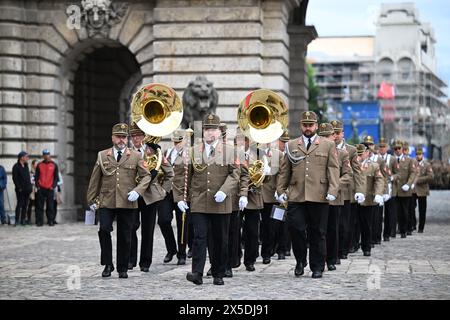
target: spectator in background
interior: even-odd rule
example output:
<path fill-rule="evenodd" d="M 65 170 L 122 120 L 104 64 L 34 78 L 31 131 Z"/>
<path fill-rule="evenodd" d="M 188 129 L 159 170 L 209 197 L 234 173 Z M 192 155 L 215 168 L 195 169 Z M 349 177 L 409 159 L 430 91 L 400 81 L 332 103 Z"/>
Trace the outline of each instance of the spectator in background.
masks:
<path fill-rule="evenodd" d="M 63 180 L 61 172 L 58 169 L 58 179 L 57 186 L 56 190 L 54 194 L 54 218 L 53 220 L 54 224 L 57 224 L 56 220 L 57 210 L 57 206 L 62 203 L 62 190 Z"/>
<path fill-rule="evenodd" d="M 36 207 L 36 200 L 35 202 L 36 196 L 35 175 L 35 171 L 38 163 L 38 159 L 33 159 L 31 165 L 31 175 L 32 191 L 30 195 L 30 198 L 28 206 L 26 224 L 31 225 L 31 217 L 32 209 Z"/>
<path fill-rule="evenodd" d="M 30 195 L 32 191 L 32 187 L 30 173 L 29 169 L 28 164 L 29 157 L 27 152 L 21 151 L 18 155 L 18 160 L 14 165 L 12 169 L 12 173 L 13 181 L 15 185 L 15 190 L 17 199 L 17 203 L 15 213 L 15 226 L 18 226 L 20 224 L 25 225 L 25 221 L 27 209 L 28 204 Z"/>
<path fill-rule="evenodd" d="M 4 190 L 6 189 L 7 183 L 7 177 L 6 172 L 3 166 L 0 165 L 0 216 L 1 224 L 6 224 L 6 219 L 4 207 Z"/>
<path fill-rule="evenodd" d="M 37 165 L 36 169 L 35 178 L 37 191 L 36 204 L 36 222 L 37 226 L 43 226 L 43 219 L 44 201 L 46 204 L 46 212 L 47 222 L 49 226 L 54 226 L 54 220 L 55 216 L 54 211 L 54 193 L 58 180 L 58 168 L 55 162 L 51 158 L 49 149 L 43 149 L 43 160 Z"/>

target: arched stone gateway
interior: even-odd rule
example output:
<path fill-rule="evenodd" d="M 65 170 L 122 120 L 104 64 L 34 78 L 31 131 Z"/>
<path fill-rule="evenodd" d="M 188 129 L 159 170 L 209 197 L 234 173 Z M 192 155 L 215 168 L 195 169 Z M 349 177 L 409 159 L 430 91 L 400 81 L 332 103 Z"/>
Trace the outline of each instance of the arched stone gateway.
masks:
<path fill-rule="evenodd" d="M 249 90 L 265 87 L 278 92 L 288 102 L 291 114 L 290 127 L 295 137 L 298 124 L 295 114 L 307 108 L 307 88 L 304 58 L 307 44 L 316 36 L 314 27 L 304 26 L 308 0 L 237 0 L 173 1 L 169 0 L 89 1 L 24 1 L 0 0 L 0 160 L 9 173 L 19 151 L 26 150 L 35 158 L 40 157 L 41 150 L 48 147 L 60 165 L 64 179 L 64 204 L 58 207 L 58 221 L 75 220 L 83 211 L 86 184 L 95 158 L 96 151 L 110 145 L 110 128 L 116 121 L 129 121 L 129 102 L 133 93 L 142 83 L 161 82 L 170 84 L 181 97 L 186 86 L 199 75 L 204 75 L 213 82 L 219 96 L 217 112 L 232 131 L 236 126 L 236 112 L 238 104 Z M 9 178 L 8 194 L 13 208 L 15 201 L 12 182 Z"/>

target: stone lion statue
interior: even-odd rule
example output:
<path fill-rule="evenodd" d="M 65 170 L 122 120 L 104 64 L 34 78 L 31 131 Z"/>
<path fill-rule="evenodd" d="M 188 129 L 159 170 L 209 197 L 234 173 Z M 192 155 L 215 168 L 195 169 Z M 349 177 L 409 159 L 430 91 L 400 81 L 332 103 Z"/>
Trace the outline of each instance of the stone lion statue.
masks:
<path fill-rule="evenodd" d="M 218 102 L 218 94 L 216 90 L 213 86 L 213 83 L 207 80 L 205 76 L 199 76 L 195 78 L 195 80 L 191 81 L 185 90 L 182 98 L 184 110 L 182 125 L 183 128 L 193 128 L 194 124 L 194 121 L 202 121 L 205 115 L 209 113 L 215 113 Z"/>

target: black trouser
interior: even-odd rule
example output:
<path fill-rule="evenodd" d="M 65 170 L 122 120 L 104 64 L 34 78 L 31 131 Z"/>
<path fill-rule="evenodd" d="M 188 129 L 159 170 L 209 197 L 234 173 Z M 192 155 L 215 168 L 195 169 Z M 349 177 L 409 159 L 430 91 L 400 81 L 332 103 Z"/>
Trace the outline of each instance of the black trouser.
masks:
<path fill-rule="evenodd" d="M 418 230 L 423 231 L 424 229 L 425 224 L 426 220 L 427 202 L 427 196 L 425 196 L 421 197 L 416 195 L 418 201 L 419 213 L 419 225 Z"/>
<path fill-rule="evenodd" d="M 342 206 L 334 206 L 330 205 L 329 208 L 328 219 L 327 223 L 326 244 L 326 261 L 328 265 L 335 265 L 337 261 L 338 256 L 339 240 L 339 218 Z"/>
<path fill-rule="evenodd" d="M 412 197 L 410 197 L 409 213 L 408 220 L 408 224 L 407 231 L 411 232 L 416 229 L 417 223 L 416 218 L 415 211 L 417 204 L 417 200 L 416 202 L 417 197 L 414 193 Z"/>
<path fill-rule="evenodd" d="M 391 198 L 386 202 L 384 204 L 384 221 L 383 238 L 395 237 L 396 235 L 396 220 L 397 216 L 396 211 L 396 203 L 395 198 Z"/>
<path fill-rule="evenodd" d="M 211 251 L 211 271 L 213 277 L 223 277 L 226 267 L 227 260 L 228 239 L 230 216 L 230 214 L 206 213 L 192 213 L 191 219 L 194 230 L 194 235 L 192 253 L 192 272 L 203 275 L 206 259 L 208 228 L 209 223 L 211 223 L 211 233 L 213 240 L 213 247 Z"/>
<path fill-rule="evenodd" d="M 45 189 L 39 188 L 36 194 L 36 225 L 43 225 L 43 218 L 44 202 L 46 206 L 46 211 L 47 223 L 54 223 L 54 190 Z"/>
<path fill-rule="evenodd" d="M 262 237 L 261 256 L 264 258 L 270 258 L 273 249 L 275 244 L 274 242 L 275 240 L 274 234 L 275 230 L 275 226 L 271 220 L 270 216 L 272 208 L 274 204 L 272 203 L 264 203 L 264 207 L 261 211 L 261 225 Z"/>
<path fill-rule="evenodd" d="M 146 206 L 144 201 L 141 197 L 138 199 L 139 209 L 134 209 L 133 215 L 133 219 L 131 233 L 131 246 L 130 244 L 131 252 L 129 262 L 135 267 L 137 263 L 137 257 L 138 245 L 136 232 L 140 225 L 141 227 L 141 246 L 139 264 L 140 267 L 150 267 L 152 261 L 154 233 L 156 218 L 159 202 L 160 201 L 147 205 Z M 139 220 L 139 212 L 140 214 L 140 223 Z"/>
<path fill-rule="evenodd" d="M 158 222 L 157 222 L 159 226 L 165 242 L 167 253 L 172 254 L 177 254 L 177 246 L 172 226 L 173 214 L 173 198 L 171 198 L 169 194 L 162 201 L 161 199 L 158 209 Z"/>
<path fill-rule="evenodd" d="M 257 258 L 259 254 L 259 240 L 258 235 L 260 220 L 260 210 L 258 209 L 255 210 L 251 209 L 244 209 L 244 219 L 243 228 L 245 237 L 244 242 L 244 265 L 251 265 L 255 263 Z"/>
<path fill-rule="evenodd" d="M 307 249 L 307 239 L 309 243 L 309 257 L 310 267 L 312 271 L 324 271 L 326 252 L 326 238 L 329 204 L 325 203 L 306 202 L 300 203 L 289 202 L 287 219 L 289 231 L 292 241 L 292 247 L 297 263 L 303 263 L 306 261 Z"/>
<path fill-rule="evenodd" d="M 356 203 L 351 203 L 350 222 L 350 230 L 349 241 L 350 243 L 349 248 L 357 249 L 360 243 L 360 226 L 358 210 L 359 210 L 359 205 Z"/>
<path fill-rule="evenodd" d="M 24 223 L 26 217 L 29 200 L 30 192 L 20 192 L 16 191 L 17 203 L 15 211 L 15 224 Z"/>
<path fill-rule="evenodd" d="M 33 207 L 35 208 L 36 202 L 34 199 L 30 199 L 28 204 L 27 213 L 27 220 L 30 224 L 31 222 L 31 215 Z"/>
<path fill-rule="evenodd" d="M 193 230 L 191 222 L 191 218 L 190 209 L 187 209 L 185 217 L 184 227 L 184 231 L 183 230 L 183 213 L 178 207 L 177 203 L 174 203 L 172 191 L 170 194 L 170 198 L 172 202 L 173 209 L 175 210 L 175 214 L 177 227 L 177 243 L 178 245 L 177 258 L 186 258 L 186 246 L 192 247 Z M 182 239 L 182 231 L 184 232 L 183 237 L 183 242 Z M 189 207 L 189 202 L 188 205 Z"/>
<path fill-rule="evenodd" d="M 344 204 L 341 208 L 339 219 L 339 230 L 338 253 L 339 256 L 346 255 L 348 254 L 350 241 L 350 225 L 351 205 L 350 200 L 344 200 Z"/>
<path fill-rule="evenodd" d="M 290 246 L 288 226 L 286 221 L 282 221 L 270 218 L 271 230 L 271 243 L 272 243 L 270 252 L 272 255 L 275 251 L 278 254 L 284 254 L 288 251 L 290 251 Z M 270 216 L 270 211 L 269 214 Z"/>
<path fill-rule="evenodd" d="M 101 265 L 109 265 L 113 266 L 112 255 L 112 248 L 111 233 L 113 230 L 113 222 L 116 217 L 117 219 L 117 272 L 126 272 L 130 255 L 131 235 L 131 230 L 133 222 L 133 218 L 134 209 L 115 209 L 101 208 L 98 210 L 99 214 L 100 227 L 98 232 L 101 251 Z"/>
<path fill-rule="evenodd" d="M 230 216 L 229 231 L 228 247 L 227 262 L 227 269 L 236 268 L 240 266 L 240 258 L 239 254 L 240 246 L 240 217 L 238 211 L 233 211 Z"/>
<path fill-rule="evenodd" d="M 373 218 L 374 212 L 379 208 L 376 206 L 362 206 L 358 205 L 358 213 L 361 231 L 361 247 L 364 252 L 368 251 L 369 252 L 371 251 L 372 227 L 371 229 Z"/>
<path fill-rule="evenodd" d="M 384 206 L 380 206 L 378 205 L 376 209 L 375 209 L 373 213 L 372 232 L 372 242 L 373 244 L 381 242 L 382 231 L 383 219 L 383 212 Z"/>
<path fill-rule="evenodd" d="M 398 221 L 400 232 L 401 234 L 405 234 L 407 231 L 408 224 L 409 218 L 409 209 L 411 202 L 411 201 L 410 197 L 397 197 L 396 199 L 397 203 L 397 207 Z"/>

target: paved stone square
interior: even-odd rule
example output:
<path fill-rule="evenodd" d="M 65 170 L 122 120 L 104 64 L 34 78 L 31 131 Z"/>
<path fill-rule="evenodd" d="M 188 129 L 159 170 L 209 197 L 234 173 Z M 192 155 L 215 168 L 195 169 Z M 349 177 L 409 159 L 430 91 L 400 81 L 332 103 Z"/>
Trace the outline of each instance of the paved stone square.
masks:
<path fill-rule="evenodd" d="M 190 258 L 185 266 L 176 266 L 176 259 L 167 265 L 162 262 L 166 252 L 159 227 L 156 227 L 153 263 L 148 274 L 135 269 L 129 272 L 129 279 L 118 279 L 116 271 L 111 278 L 101 278 L 102 268 L 99 264 L 98 226 L 87 226 L 81 223 L 38 228 L 34 226 L 18 227 L 0 226 L 0 299 L 165 299 L 382 299 L 450 299 L 450 291 L 450 191 L 432 194 L 430 206 L 430 219 L 423 234 L 414 233 L 406 239 L 397 238 L 374 247 L 371 257 L 363 257 L 361 251 L 351 255 L 333 272 L 325 272 L 323 279 L 312 279 L 309 274 L 299 278 L 293 276 L 295 261 L 292 256 L 280 261 L 274 257 L 271 264 L 265 265 L 258 259 L 255 272 L 247 272 L 243 265 L 234 271 L 234 277 L 225 281 L 225 286 L 214 286 L 211 278 L 205 277 L 203 286 L 196 286 L 186 280 L 185 276 L 190 268 Z"/>

